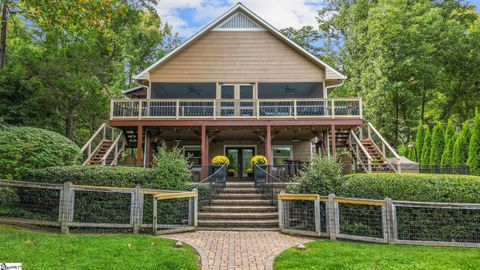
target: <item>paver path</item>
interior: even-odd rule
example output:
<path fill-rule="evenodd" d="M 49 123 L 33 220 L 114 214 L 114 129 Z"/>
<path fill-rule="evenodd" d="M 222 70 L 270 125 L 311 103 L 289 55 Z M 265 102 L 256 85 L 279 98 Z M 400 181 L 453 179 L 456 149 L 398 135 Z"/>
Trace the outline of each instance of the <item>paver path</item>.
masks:
<path fill-rule="evenodd" d="M 164 237 L 185 242 L 197 250 L 201 257 L 202 266 L 202 270 L 241 270 L 246 269 L 250 270 L 273 269 L 273 259 L 282 251 L 288 248 L 311 240 L 311 238 L 287 235 L 274 231 L 200 231 L 191 233 L 171 234 Z"/>

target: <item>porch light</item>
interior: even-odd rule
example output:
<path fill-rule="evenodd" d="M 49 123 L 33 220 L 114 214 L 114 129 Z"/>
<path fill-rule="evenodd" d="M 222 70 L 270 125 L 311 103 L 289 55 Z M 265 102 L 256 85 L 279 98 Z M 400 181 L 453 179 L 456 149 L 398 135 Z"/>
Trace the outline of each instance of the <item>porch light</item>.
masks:
<path fill-rule="evenodd" d="M 176 138 L 172 141 L 176 143 L 177 143 L 177 144 L 182 142 L 182 140 L 178 138 Z"/>
<path fill-rule="evenodd" d="M 302 140 L 300 139 L 299 139 L 297 135 L 297 131 L 294 132 L 294 137 L 290 140 L 293 142 L 299 142 Z"/>

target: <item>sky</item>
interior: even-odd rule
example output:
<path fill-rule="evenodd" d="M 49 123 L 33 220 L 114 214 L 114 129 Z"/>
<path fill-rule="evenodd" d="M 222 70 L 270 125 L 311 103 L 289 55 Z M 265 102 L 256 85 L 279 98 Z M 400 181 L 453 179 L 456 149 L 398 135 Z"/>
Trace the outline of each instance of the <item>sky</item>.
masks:
<path fill-rule="evenodd" d="M 236 4 L 239 0 L 160 0 L 157 9 L 163 21 L 168 23 L 173 26 L 175 32 L 178 32 L 183 41 L 193 35 L 199 30 Z M 298 28 L 307 25 L 315 26 L 317 11 L 324 5 L 324 0 L 241 0 L 244 5 L 278 29 L 289 27 Z M 480 0 L 468 0 L 468 2 L 477 6 L 477 11 L 480 11 Z"/>

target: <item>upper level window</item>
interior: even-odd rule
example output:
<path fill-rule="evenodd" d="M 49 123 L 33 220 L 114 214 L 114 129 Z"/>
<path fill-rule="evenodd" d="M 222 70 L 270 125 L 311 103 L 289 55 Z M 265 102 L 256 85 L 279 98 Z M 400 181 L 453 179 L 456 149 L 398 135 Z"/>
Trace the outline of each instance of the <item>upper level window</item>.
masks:
<path fill-rule="evenodd" d="M 314 82 L 310 83 L 306 82 L 307 83 L 258 83 L 258 98 L 262 99 L 263 98 L 288 98 L 292 99 L 297 98 L 327 98 L 323 96 L 323 82 Z"/>
<path fill-rule="evenodd" d="M 218 98 L 225 99 L 255 99 L 257 95 L 256 94 L 256 88 L 254 83 L 236 84 L 225 83 L 221 83 L 219 88 L 219 92 L 217 95 Z"/>
<path fill-rule="evenodd" d="M 216 83 L 190 83 L 151 83 L 151 98 L 168 99 L 200 99 L 198 98 L 207 99 L 214 99 L 216 94 Z"/>

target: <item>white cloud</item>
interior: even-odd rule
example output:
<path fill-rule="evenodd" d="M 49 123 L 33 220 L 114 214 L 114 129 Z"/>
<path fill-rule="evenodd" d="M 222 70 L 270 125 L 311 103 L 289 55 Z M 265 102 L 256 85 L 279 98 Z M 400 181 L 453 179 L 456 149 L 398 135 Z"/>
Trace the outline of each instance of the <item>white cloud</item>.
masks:
<path fill-rule="evenodd" d="M 198 0 L 160 0 L 157 8 L 158 12 L 162 19 L 172 25 L 175 31 L 179 33 L 181 37 L 187 38 L 194 34 L 200 29 L 219 16 L 237 3 L 237 0 L 216 0 L 212 1 Z M 322 6 L 323 0 L 243 0 L 242 3 L 248 8 L 274 26 L 279 29 L 287 27 L 293 27 L 298 28 L 307 25 L 315 26 L 317 22 L 315 18 L 320 7 Z M 193 17 L 182 19 L 179 11 L 183 9 L 189 9 L 193 10 Z"/>

